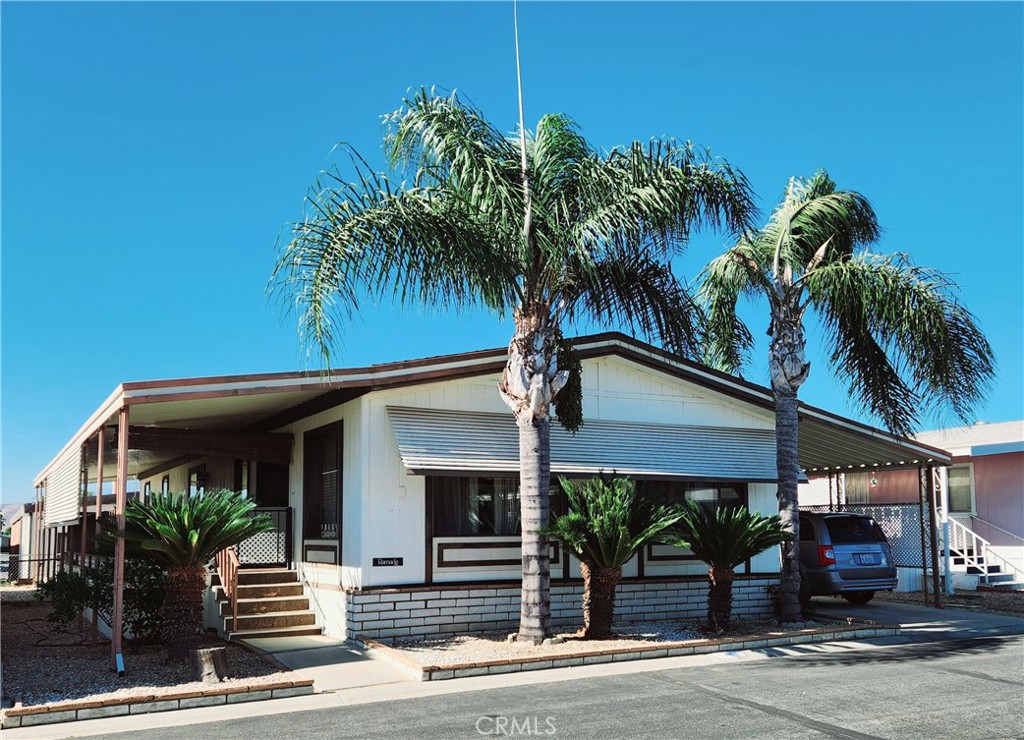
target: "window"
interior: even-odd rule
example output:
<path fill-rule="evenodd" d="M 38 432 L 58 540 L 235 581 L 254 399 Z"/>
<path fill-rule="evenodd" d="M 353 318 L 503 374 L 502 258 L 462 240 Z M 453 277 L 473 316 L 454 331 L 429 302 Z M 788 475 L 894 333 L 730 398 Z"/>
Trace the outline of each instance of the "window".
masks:
<path fill-rule="evenodd" d="M 208 477 L 205 464 L 190 469 L 188 473 L 188 486 L 187 491 L 189 496 L 201 496 L 205 494 L 205 487 Z"/>
<path fill-rule="evenodd" d="M 433 536 L 503 535 L 520 535 L 520 499 L 518 478 L 430 476 L 427 481 L 427 490 L 433 505 Z"/>
<path fill-rule="evenodd" d="M 829 533 L 832 544 L 838 545 L 886 542 L 885 536 L 878 524 L 872 518 L 860 516 L 830 516 L 825 518 L 826 527 Z"/>
<path fill-rule="evenodd" d="M 703 483 L 672 481 L 637 481 L 638 493 L 647 496 L 657 504 L 666 505 L 685 499 L 696 501 L 704 508 L 709 511 L 724 507 L 735 508 L 746 505 L 747 497 L 746 485 L 741 483 Z"/>
<path fill-rule="evenodd" d="M 949 508 L 950 512 L 973 513 L 974 509 L 973 497 L 973 465 L 969 463 L 949 467 L 947 472 Z"/>
<path fill-rule="evenodd" d="M 863 471 L 857 473 L 847 473 L 844 477 L 844 486 L 845 502 L 848 504 L 866 504 L 870 502 L 869 486 L 872 475 Z"/>
<path fill-rule="evenodd" d="M 161 493 L 167 495 L 170 491 L 170 475 L 164 475 L 161 480 Z"/>
<path fill-rule="evenodd" d="M 148 502 L 150 497 L 151 491 L 151 484 L 147 480 L 143 487 L 143 501 Z"/>

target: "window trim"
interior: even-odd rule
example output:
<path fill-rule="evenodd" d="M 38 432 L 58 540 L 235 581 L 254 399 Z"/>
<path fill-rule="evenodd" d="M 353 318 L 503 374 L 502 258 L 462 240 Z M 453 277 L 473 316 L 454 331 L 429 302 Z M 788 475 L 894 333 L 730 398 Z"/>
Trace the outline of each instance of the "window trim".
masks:
<path fill-rule="evenodd" d="M 974 469 L 974 464 L 972 460 L 968 462 L 958 463 L 948 466 L 946 472 L 947 504 L 950 515 L 976 516 L 977 512 L 976 491 Z M 968 475 L 970 490 L 970 509 L 965 511 L 955 510 L 952 509 L 952 498 L 949 483 L 949 472 L 955 468 L 966 468 L 968 469 Z"/>

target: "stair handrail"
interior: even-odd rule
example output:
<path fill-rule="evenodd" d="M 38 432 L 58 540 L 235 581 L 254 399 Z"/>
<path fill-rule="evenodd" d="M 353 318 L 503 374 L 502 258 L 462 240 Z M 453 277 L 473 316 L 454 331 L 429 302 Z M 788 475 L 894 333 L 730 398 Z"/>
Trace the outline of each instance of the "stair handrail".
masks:
<path fill-rule="evenodd" d="M 993 562 L 1001 567 L 1001 572 L 1008 573 L 1016 579 L 1024 580 L 1024 571 L 1014 563 L 990 549 L 990 542 L 976 533 L 957 519 L 947 516 L 943 517 L 942 507 L 936 506 L 937 521 L 947 521 L 950 528 L 950 549 L 957 551 L 964 560 L 965 566 L 976 568 L 982 579 L 987 585 L 989 579 L 988 564 Z"/>
<path fill-rule="evenodd" d="M 236 547 L 232 546 L 219 551 L 216 556 L 216 567 L 222 588 L 229 601 L 232 615 L 232 630 L 238 630 L 238 573 L 240 562 Z"/>
<path fill-rule="evenodd" d="M 976 521 L 987 527 L 994 529 L 1013 538 L 1024 545 L 1024 538 L 977 516 L 972 514 L 970 517 L 972 521 Z"/>

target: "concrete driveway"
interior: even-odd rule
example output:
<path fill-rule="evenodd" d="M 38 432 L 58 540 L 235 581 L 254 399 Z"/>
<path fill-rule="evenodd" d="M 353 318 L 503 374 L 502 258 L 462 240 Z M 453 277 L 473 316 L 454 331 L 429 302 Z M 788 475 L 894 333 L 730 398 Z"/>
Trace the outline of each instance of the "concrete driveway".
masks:
<path fill-rule="evenodd" d="M 993 614 L 955 607 L 939 609 L 912 604 L 875 600 L 864 605 L 852 605 L 840 598 L 830 597 L 814 597 L 811 604 L 814 611 L 828 617 L 865 619 L 881 623 L 901 625 L 903 635 L 916 642 L 932 641 L 942 639 L 961 639 L 987 636 L 1024 634 L 1024 618 L 1016 616 Z"/>

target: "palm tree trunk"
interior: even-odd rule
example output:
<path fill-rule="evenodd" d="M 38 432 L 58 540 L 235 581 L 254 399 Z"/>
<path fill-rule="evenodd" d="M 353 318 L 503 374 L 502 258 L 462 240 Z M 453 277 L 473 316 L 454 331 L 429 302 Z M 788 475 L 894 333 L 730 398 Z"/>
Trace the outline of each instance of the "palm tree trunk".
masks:
<path fill-rule="evenodd" d="M 798 485 L 800 469 L 798 457 L 799 440 L 798 389 L 806 379 L 810 367 L 805 357 L 803 331 L 799 319 L 774 319 L 773 324 L 773 335 L 770 348 L 770 371 L 775 401 L 778 489 L 777 493 L 779 513 L 783 529 L 791 538 L 781 544 L 781 621 L 786 622 L 798 622 L 802 617 L 800 602 Z"/>
<path fill-rule="evenodd" d="M 203 567 L 183 567 L 169 569 L 166 585 L 166 599 L 164 609 L 163 635 L 169 660 L 183 660 L 188 659 L 190 651 L 198 642 L 204 632 L 203 596 L 206 586 Z"/>
<path fill-rule="evenodd" d="M 549 520 L 550 446 L 550 418 L 531 420 L 527 418 L 519 418 L 520 464 L 520 493 L 522 540 L 522 580 L 520 625 L 517 640 L 537 644 L 550 635 L 550 570 L 548 538 L 538 533 L 539 528 L 547 525 Z"/>
<path fill-rule="evenodd" d="M 601 567 L 581 562 L 584 587 L 583 593 L 584 639 L 602 639 L 610 636 L 614 618 L 614 607 L 616 587 L 621 579 L 622 568 Z"/>
<path fill-rule="evenodd" d="M 728 629 L 731 618 L 733 583 L 735 575 L 732 569 L 709 567 L 709 576 L 708 609 L 707 615 L 708 623 L 711 629 L 716 632 L 722 632 Z"/>
<path fill-rule="evenodd" d="M 537 644 L 550 635 L 550 572 L 548 539 L 537 532 L 549 523 L 550 451 L 550 405 L 566 380 L 557 372 L 557 356 L 555 352 L 555 331 L 550 322 L 550 314 L 543 305 L 519 308 L 515 315 L 515 335 L 509 347 L 509 357 L 499 389 L 504 400 L 514 412 L 519 430 L 521 523 L 522 529 L 522 583 L 520 624 L 517 640 Z"/>

